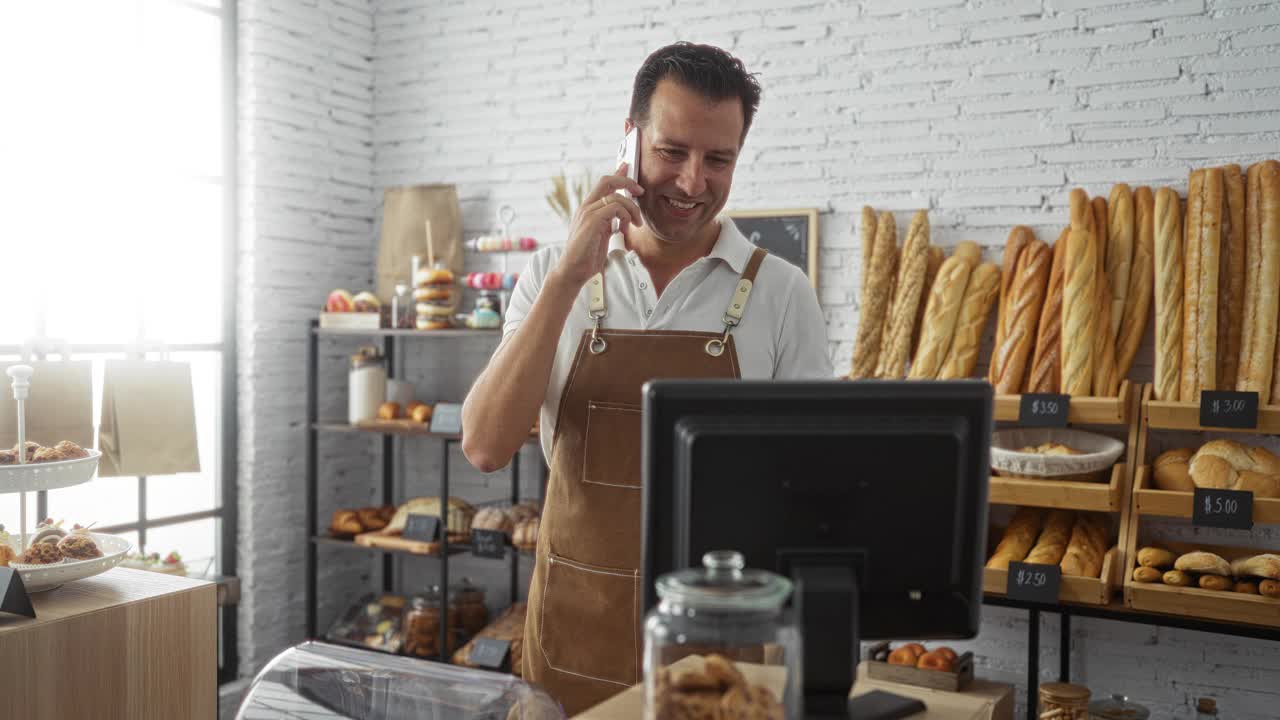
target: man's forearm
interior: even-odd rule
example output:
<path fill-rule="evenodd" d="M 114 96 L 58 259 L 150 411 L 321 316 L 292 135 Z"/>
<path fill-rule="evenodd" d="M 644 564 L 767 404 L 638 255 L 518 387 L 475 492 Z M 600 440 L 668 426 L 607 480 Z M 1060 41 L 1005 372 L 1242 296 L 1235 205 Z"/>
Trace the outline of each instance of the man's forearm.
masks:
<path fill-rule="evenodd" d="M 547 390 L 561 332 L 579 289 L 552 271 L 548 276 L 528 314 L 479 377 L 466 398 L 463 410 L 463 451 L 469 461 L 483 472 L 492 472 L 506 465 L 523 444 L 537 416 Z"/>

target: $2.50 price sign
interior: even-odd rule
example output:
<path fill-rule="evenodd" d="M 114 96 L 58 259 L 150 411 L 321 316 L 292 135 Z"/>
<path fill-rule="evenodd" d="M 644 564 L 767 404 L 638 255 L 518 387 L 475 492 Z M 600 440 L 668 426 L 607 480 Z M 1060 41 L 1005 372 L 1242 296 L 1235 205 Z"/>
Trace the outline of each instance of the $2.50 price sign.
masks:
<path fill-rule="evenodd" d="M 1009 565 L 1006 593 L 1010 598 L 1032 602 L 1054 604 L 1058 602 L 1061 573 L 1059 566 L 1055 565 L 1012 562 Z"/>
<path fill-rule="evenodd" d="M 1067 426 L 1070 399 L 1070 395 L 1060 394 L 1034 393 L 1021 395 L 1019 418 L 1019 424 L 1026 427 L 1063 427 Z"/>
<path fill-rule="evenodd" d="M 1248 530 L 1253 528 L 1253 493 L 1246 491 L 1227 490 L 1219 489 L 1197 488 L 1194 495 L 1194 503 L 1192 519 L 1193 525 L 1198 526 Z"/>

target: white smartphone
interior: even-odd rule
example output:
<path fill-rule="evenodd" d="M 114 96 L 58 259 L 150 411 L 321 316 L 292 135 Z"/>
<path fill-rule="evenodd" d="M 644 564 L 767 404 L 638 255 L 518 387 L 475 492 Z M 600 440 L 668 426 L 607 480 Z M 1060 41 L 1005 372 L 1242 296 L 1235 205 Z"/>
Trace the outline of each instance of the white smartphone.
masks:
<path fill-rule="evenodd" d="M 634 126 L 627 132 L 619 147 L 617 163 L 627 163 L 627 177 L 637 183 L 639 177 L 638 164 L 639 128 Z M 629 199 L 634 199 L 632 193 L 624 189 L 620 189 L 615 192 Z M 615 218 L 612 222 L 612 231 L 616 233 L 620 230 L 620 221 Z"/>

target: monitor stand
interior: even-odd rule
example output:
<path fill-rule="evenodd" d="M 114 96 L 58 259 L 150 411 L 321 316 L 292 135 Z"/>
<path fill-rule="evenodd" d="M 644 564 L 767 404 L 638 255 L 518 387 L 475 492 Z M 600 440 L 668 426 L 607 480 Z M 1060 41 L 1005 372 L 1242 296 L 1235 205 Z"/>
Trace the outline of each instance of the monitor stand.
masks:
<path fill-rule="evenodd" d="M 837 718 L 853 720 L 886 720 L 908 716 L 926 709 L 920 701 L 883 692 L 877 692 L 855 698 L 849 697 L 857 666 L 860 647 L 857 568 L 862 558 L 861 552 L 833 550 L 780 551 L 780 566 L 795 582 L 796 613 L 802 629 L 803 659 L 804 714 L 806 718 Z"/>

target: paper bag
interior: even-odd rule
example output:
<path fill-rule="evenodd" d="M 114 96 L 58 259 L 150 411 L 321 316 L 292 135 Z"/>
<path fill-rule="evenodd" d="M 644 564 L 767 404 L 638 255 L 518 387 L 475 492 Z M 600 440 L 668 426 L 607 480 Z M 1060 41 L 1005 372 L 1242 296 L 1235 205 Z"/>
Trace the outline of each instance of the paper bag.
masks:
<path fill-rule="evenodd" d="M 93 448 L 92 393 L 92 367 L 89 361 L 44 362 L 6 363 L 0 366 L 0 448 L 10 448 L 17 443 L 17 410 L 11 387 L 4 370 L 15 364 L 26 364 L 33 368 L 29 396 L 24 403 L 26 420 L 26 439 L 50 447 L 64 440 L 69 440 L 85 448 Z"/>
<path fill-rule="evenodd" d="M 463 260 L 462 227 L 461 216 L 455 186 L 446 184 L 388 188 L 384 194 L 383 218 L 377 263 L 376 294 L 383 303 L 389 305 L 394 292 L 395 285 L 399 283 L 411 284 L 411 256 L 419 255 L 424 268 L 427 264 L 428 256 L 426 221 L 431 220 L 432 243 L 435 259 L 456 274 L 462 271 Z"/>
<path fill-rule="evenodd" d="M 103 454 L 99 464 L 99 477 L 130 476 L 154 476 L 199 471 L 190 363 L 165 361 L 107 360 L 104 367 L 103 392 L 99 432 L 99 448 Z"/>

